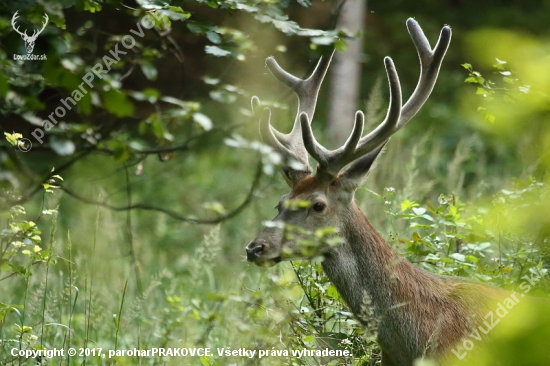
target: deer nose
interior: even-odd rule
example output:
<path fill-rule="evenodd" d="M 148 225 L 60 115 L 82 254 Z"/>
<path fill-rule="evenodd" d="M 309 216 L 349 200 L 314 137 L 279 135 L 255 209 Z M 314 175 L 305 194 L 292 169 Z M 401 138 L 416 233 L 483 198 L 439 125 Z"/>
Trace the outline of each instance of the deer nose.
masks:
<path fill-rule="evenodd" d="M 265 244 L 252 241 L 254 242 L 250 242 L 246 248 L 247 260 L 251 262 L 253 262 L 258 258 L 260 257 L 264 250 L 265 246 Z"/>

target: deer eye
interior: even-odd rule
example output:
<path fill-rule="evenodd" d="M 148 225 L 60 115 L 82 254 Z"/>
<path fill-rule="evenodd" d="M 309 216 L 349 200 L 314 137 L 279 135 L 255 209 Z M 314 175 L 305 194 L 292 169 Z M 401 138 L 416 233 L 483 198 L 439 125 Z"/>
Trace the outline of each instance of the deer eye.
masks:
<path fill-rule="evenodd" d="M 318 212 L 322 212 L 325 208 L 327 206 L 323 203 L 318 202 L 316 203 L 312 206 L 314 208 L 312 209 Z"/>

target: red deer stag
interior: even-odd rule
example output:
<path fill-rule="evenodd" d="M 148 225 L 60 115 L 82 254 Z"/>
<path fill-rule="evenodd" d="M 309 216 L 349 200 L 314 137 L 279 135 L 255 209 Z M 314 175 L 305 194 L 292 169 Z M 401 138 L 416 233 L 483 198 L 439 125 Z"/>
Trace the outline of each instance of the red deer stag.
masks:
<path fill-rule="evenodd" d="M 272 57 L 268 58 L 265 65 L 276 78 L 296 92 L 299 106 L 291 134 L 282 134 L 270 126 L 270 110 L 265 108 L 260 117 L 262 138 L 284 157 L 283 173 L 292 190 L 280 199 L 274 225 L 269 225 L 246 248 L 247 259 L 260 266 L 272 266 L 282 260 L 312 257 L 304 254 L 295 237 L 288 237 L 283 226 L 296 226 L 312 231 L 325 227 L 336 227 L 344 240 L 342 244 L 318 248 L 316 254 L 324 257 L 322 268 L 360 322 L 367 302 L 374 306 L 375 313 L 379 318 L 378 339 L 382 352 L 382 365 L 412 365 L 415 359 L 425 356 L 442 361 L 457 342 L 470 331 L 472 323 L 481 320 L 487 312 L 482 310 L 499 290 L 463 279 L 434 275 L 414 266 L 396 252 L 371 225 L 354 201 L 354 192 L 363 182 L 374 161 L 393 134 L 415 116 L 432 92 L 443 59 L 451 39 L 451 28 L 444 26 L 433 51 L 416 20 L 408 19 L 406 25 L 420 58 L 421 72 L 417 86 L 409 100 L 403 106 L 400 84 L 392 58 L 386 57 L 384 61 L 390 88 L 389 108 L 385 119 L 370 133 L 363 137 L 364 115 L 360 110 L 355 114 L 355 124 L 350 136 L 342 147 L 331 151 L 320 145 L 313 136 L 310 124 L 314 114 L 319 89 L 331 61 L 331 57 L 322 57 L 309 79 L 302 80 L 284 71 Z M 318 162 L 315 174 L 308 162 L 308 153 Z M 295 201 L 308 202 L 307 208 L 287 203 Z M 259 98 L 252 97 L 253 110 L 259 109 Z"/>

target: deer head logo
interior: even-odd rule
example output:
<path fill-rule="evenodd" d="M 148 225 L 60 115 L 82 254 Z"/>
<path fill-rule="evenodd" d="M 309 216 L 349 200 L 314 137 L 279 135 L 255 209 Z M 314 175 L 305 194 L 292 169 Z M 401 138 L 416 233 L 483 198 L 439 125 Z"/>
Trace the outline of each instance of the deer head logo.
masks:
<path fill-rule="evenodd" d="M 28 54 L 32 53 L 34 48 L 35 42 L 38 36 L 45 28 L 49 20 L 48 15 L 44 12 L 44 18 L 45 20 L 41 29 L 39 30 L 34 30 L 31 36 L 27 35 L 27 31 L 21 32 L 16 24 L 16 20 L 19 16 L 17 10 L 12 19 L 11 24 L 13 28 L 16 32 L 20 34 L 25 43 L 25 45 Z"/>

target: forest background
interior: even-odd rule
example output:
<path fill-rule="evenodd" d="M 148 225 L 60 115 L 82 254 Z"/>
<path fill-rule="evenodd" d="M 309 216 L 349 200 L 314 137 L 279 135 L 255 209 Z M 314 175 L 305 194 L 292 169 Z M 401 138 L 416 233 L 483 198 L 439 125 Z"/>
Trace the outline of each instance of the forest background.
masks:
<path fill-rule="evenodd" d="M 257 122 L 250 110 L 250 97 L 256 95 L 273 110 L 274 126 L 285 133 L 290 130 L 296 105 L 293 95 L 274 80 L 265 67 L 265 58 L 272 55 L 290 72 L 301 77 L 310 73 L 318 58 L 334 49 L 344 54 L 355 36 L 362 35 L 360 95 L 356 108 L 366 111 L 368 128 L 373 128 L 384 116 L 388 99 L 382 57 L 391 55 L 398 70 L 405 99 L 411 94 L 420 72 L 416 53 L 405 26 L 407 17 L 416 19 L 433 45 L 443 24 L 452 26 L 453 39 L 432 96 L 415 119 L 394 137 L 357 197 L 359 205 L 382 235 L 410 260 L 432 272 L 470 277 L 516 291 L 524 275 L 538 278 L 528 295 L 547 297 L 549 292 L 550 232 L 548 174 L 550 131 L 548 114 L 550 87 L 550 1 L 398 0 L 368 2 L 361 35 L 355 29 L 335 28 L 340 1 L 99 1 L 87 0 L 41 1 L 27 0 L 0 4 L 0 354 L 0 365 L 35 364 L 37 360 L 13 356 L 11 350 L 83 347 L 108 350 L 162 347 L 211 347 L 213 355 L 182 359 L 163 357 L 116 357 L 108 359 L 92 354 L 47 360 L 53 364 L 197 364 L 210 365 L 247 364 L 306 365 L 375 364 L 379 357 L 374 330 L 359 327 L 316 262 L 283 263 L 265 271 L 245 262 L 244 247 L 275 213 L 274 206 L 288 188 L 277 172 L 277 155 L 260 143 Z M 544 350 L 531 348 L 528 336 L 549 338 L 550 330 L 535 312 L 496 349 L 509 364 L 544 364 Z M 217 355 L 217 348 L 261 350 L 326 349 L 350 350 L 351 355 L 339 358 L 276 356 L 259 359 Z M 322 142 L 335 148 L 327 127 L 330 80 L 325 80 L 312 129 Z M 50 22 L 37 37 L 32 53 L 45 60 L 15 60 L 13 55 L 27 54 L 24 42 L 11 23 L 17 10 L 20 31 L 39 29 L 47 13 Z M 79 90 L 83 93 L 75 105 L 61 102 Z M 109 72 L 93 74 L 97 63 Z"/>

